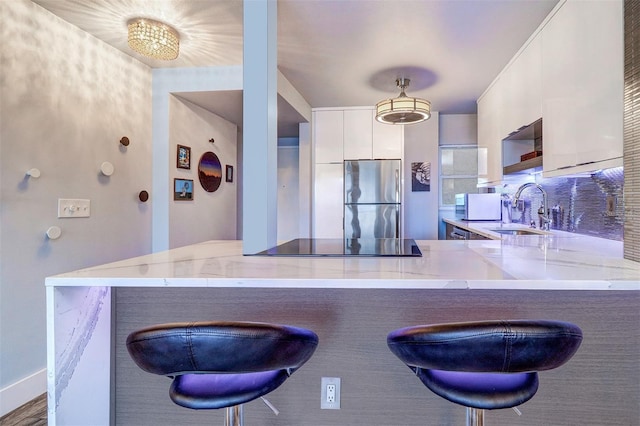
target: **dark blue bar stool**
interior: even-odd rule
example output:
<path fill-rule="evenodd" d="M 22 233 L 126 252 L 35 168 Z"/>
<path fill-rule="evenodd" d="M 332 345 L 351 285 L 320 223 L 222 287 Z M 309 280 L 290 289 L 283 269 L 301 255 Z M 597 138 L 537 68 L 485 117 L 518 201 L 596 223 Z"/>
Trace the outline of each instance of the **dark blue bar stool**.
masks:
<path fill-rule="evenodd" d="M 170 389 L 170 400 L 181 406 L 193 409 L 215 409 L 226 408 L 226 426 L 244 426 L 242 404 L 263 396 L 277 388 L 312 356 L 318 344 L 318 336 L 310 330 L 282 325 L 247 322 L 196 322 L 192 323 L 173 323 L 156 325 L 133 332 L 127 338 L 127 348 L 135 363 L 142 369 L 150 373 L 166 376 L 173 379 Z"/>
<path fill-rule="evenodd" d="M 387 342 L 389 349 L 414 372 L 426 387 L 438 395 L 450 401 L 467 407 L 467 426 L 480 426 L 484 425 L 484 410 L 515 407 L 531 399 L 538 389 L 538 371 L 554 369 L 564 364 L 577 352 L 582 340 L 582 331 L 575 325 L 566 322 L 542 320 L 514 320 L 510 321 L 486 321 L 414 326 L 395 330 L 388 335 Z"/>

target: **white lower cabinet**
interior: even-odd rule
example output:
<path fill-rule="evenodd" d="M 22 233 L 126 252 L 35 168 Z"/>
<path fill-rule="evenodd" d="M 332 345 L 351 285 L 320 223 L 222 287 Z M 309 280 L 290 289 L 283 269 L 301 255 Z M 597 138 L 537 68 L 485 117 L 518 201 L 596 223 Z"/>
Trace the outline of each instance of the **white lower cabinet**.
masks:
<path fill-rule="evenodd" d="M 313 207 L 313 238 L 343 238 L 343 193 L 344 189 L 343 178 L 343 163 L 331 163 L 327 164 L 315 164 Z"/>

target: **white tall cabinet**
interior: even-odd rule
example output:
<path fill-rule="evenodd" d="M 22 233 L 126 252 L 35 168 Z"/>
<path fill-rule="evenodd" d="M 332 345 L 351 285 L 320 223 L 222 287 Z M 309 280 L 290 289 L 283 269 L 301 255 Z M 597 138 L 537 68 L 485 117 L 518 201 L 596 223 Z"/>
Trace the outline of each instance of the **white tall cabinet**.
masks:
<path fill-rule="evenodd" d="M 343 238 L 343 164 L 344 160 L 371 159 L 403 159 L 403 127 L 378 123 L 375 119 L 373 107 L 355 108 L 317 109 L 313 111 L 314 180 L 313 209 L 313 226 L 312 235 L 316 238 Z"/>

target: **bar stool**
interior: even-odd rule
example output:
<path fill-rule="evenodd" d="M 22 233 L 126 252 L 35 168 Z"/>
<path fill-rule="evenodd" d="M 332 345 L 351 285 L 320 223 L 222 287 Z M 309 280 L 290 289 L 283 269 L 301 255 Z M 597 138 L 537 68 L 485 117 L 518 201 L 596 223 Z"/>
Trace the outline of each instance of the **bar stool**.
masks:
<path fill-rule="evenodd" d="M 564 364 L 577 352 L 582 340 L 582 331 L 575 325 L 566 322 L 542 320 L 514 320 L 510 321 L 489 321 L 413 326 L 392 331 L 386 339 L 389 349 L 414 372 L 426 387 L 443 398 L 467 408 L 467 426 L 483 426 L 485 410 L 515 407 L 531 399 L 538 389 L 538 371 L 554 369 Z"/>
<path fill-rule="evenodd" d="M 144 371 L 173 379 L 170 389 L 170 398 L 175 404 L 192 409 L 215 409 L 226 408 L 225 426 L 244 426 L 242 404 L 263 396 L 277 388 L 312 356 L 318 344 L 318 336 L 310 330 L 283 325 L 249 322 L 191 322 L 154 325 L 131 333 L 126 342 L 129 353 L 136 364 Z"/>

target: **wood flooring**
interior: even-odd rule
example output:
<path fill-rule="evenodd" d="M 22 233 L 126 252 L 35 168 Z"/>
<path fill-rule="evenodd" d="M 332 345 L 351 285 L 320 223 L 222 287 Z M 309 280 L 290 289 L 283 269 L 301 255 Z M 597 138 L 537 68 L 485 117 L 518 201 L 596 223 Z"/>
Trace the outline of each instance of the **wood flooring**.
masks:
<path fill-rule="evenodd" d="M 22 406 L 0 418 L 0 426 L 47 426 L 47 401 L 46 392 L 38 397 L 28 402 Z"/>

